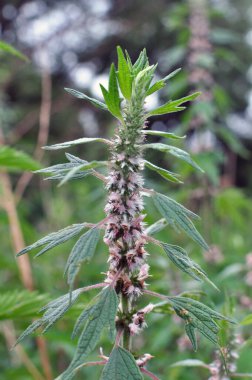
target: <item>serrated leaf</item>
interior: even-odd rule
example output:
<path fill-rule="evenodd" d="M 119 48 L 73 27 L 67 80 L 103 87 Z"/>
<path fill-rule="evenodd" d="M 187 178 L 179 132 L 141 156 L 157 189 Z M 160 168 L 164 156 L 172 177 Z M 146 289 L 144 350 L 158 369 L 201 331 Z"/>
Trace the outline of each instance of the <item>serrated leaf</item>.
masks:
<path fill-rule="evenodd" d="M 121 91 L 125 98 L 129 100 L 131 98 L 132 84 L 132 80 L 130 68 L 128 63 L 124 56 L 123 52 L 120 46 L 117 47 L 118 63 L 118 80 L 120 87 Z"/>
<path fill-rule="evenodd" d="M 162 218 L 153 224 L 149 226 L 145 229 L 145 233 L 150 236 L 161 231 L 162 230 L 166 227 L 167 227 L 168 223 L 167 223 L 166 219 Z"/>
<path fill-rule="evenodd" d="M 4 168 L 10 171 L 31 171 L 39 169 L 41 167 L 40 163 L 36 161 L 26 153 L 17 150 L 8 146 L 1 146 L 0 149 L 0 167 Z"/>
<path fill-rule="evenodd" d="M 175 76 L 181 69 L 182 68 L 179 68 L 175 70 L 162 79 L 158 81 L 151 86 L 147 92 L 147 96 L 148 96 L 157 91 L 161 89 L 166 85 L 168 80 Z"/>
<path fill-rule="evenodd" d="M 86 100 L 93 104 L 95 106 L 103 110 L 108 110 L 108 108 L 105 103 L 102 102 L 97 100 L 97 99 L 92 98 L 76 90 L 68 88 L 64 88 L 67 92 L 76 97 L 82 99 Z"/>
<path fill-rule="evenodd" d="M 186 324 L 185 327 L 185 331 L 190 341 L 195 352 L 197 351 L 198 344 L 197 343 L 197 339 L 194 326 L 193 326 L 190 324 Z"/>
<path fill-rule="evenodd" d="M 107 164 L 107 162 L 101 161 L 94 161 L 90 162 L 86 162 L 84 163 L 71 168 L 62 178 L 58 186 L 61 186 L 67 182 L 71 179 L 76 178 L 80 178 L 82 172 L 86 172 L 86 175 L 91 174 L 92 174 L 92 169 L 99 167 L 106 166 Z"/>
<path fill-rule="evenodd" d="M 176 314 L 185 320 L 187 327 L 186 332 L 189 333 L 189 339 L 193 341 L 194 348 L 195 347 L 194 334 L 193 329 L 196 329 L 209 340 L 214 344 L 218 345 L 218 333 L 220 329 L 214 320 L 215 319 L 220 320 L 224 320 L 232 323 L 236 323 L 231 319 L 224 316 L 198 301 L 185 297 L 168 297 L 168 298 L 172 305 Z M 191 325 L 190 330 L 188 325 Z"/>
<path fill-rule="evenodd" d="M 71 302 L 70 303 L 69 294 L 62 296 L 55 300 L 50 302 L 39 311 L 44 311 L 43 317 L 39 319 L 34 322 L 20 335 L 15 344 L 16 345 L 20 343 L 24 338 L 31 334 L 40 327 L 44 328 L 42 333 L 44 333 L 63 316 L 78 298 L 82 292 L 81 288 L 74 291 L 73 290 Z"/>
<path fill-rule="evenodd" d="M 207 250 L 209 249 L 208 245 L 200 234 L 195 227 L 190 218 L 198 218 L 198 216 L 175 201 L 168 197 L 164 195 L 159 193 L 154 193 L 156 194 L 152 197 L 155 205 L 161 214 L 167 221 L 170 224 L 177 227 L 182 230 L 191 238 L 195 241 L 203 248 Z"/>
<path fill-rule="evenodd" d="M 109 77 L 109 83 L 108 90 L 106 90 L 104 86 L 100 84 L 104 99 L 109 110 L 116 118 L 122 119 L 122 116 L 120 106 L 120 100 L 117 81 L 115 68 L 113 63 L 111 65 Z"/>
<path fill-rule="evenodd" d="M 81 265 L 84 262 L 90 261 L 95 251 L 99 238 L 99 228 L 93 228 L 85 233 L 85 234 L 81 236 L 74 246 L 70 254 L 66 265 L 65 272 L 67 275 L 67 281 L 71 292 L 73 287 L 74 281 Z"/>
<path fill-rule="evenodd" d="M 171 367 L 200 367 L 209 368 L 209 365 L 208 365 L 202 361 L 195 359 L 187 359 L 185 360 L 179 361 L 175 363 L 172 364 Z"/>
<path fill-rule="evenodd" d="M 59 378 L 62 380 L 71 380 L 75 373 L 75 369 L 80 365 L 88 354 L 94 349 L 98 342 L 100 338 L 102 331 L 105 327 L 109 327 L 110 330 L 115 329 L 115 319 L 117 311 L 118 305 L 118 297 L 114 289 L 110 287 L 108 287 L 102 291 L 96 299 L 96 303 L 91 305 L 91 306 L 85 313 L 85 320 L 86 324 L 81 334 L 79 339 L 77 348 L 73 359 L 68 368 Z"/>
<path fill-rule="evenodd" d="M 161 242 L 163 248 L 166 253 L 171 261 L 180 269 L 184 272 L 191 276 L 193 278 L 199 281 L 203 280 L 204 281 L 210 284 L 214 289 L 218 290 L 218 289 L 215 285 L 207 276 L 205 272 L 201 269 L 199 265 L 189 258 L 186 251 L 182 248 L 178 246 L 173 245 Z"/>
<path fill-rule="evenodd" d="M 165 144 L 161 143 L 149 143 L 151 144 L 146 144 L 144 145 L 144 149 L 148 149 L 148 148 L 161 151 L 167 153 L 168 153 L 186 162 L 192 166 L 193 167 L 201 171 L 202 172 L 204 172 L 196 162 L 191 158 L 190 154 L 179 148 Z"/>
<path fill-rule="evenodd" d="M 145 130 L 146 129 L 142 130 L 142 132 L 143 134 L 148 135 L 158 136 L 171 139 L 183 139 L 187 136 L 177 136 L 176 134 L 162 131 L 154 130 Z"/>
<path fill-rule="evenodd" d="M 20 256 L 32 250 L 40 247 L 45 245 L 45 247 L 41 250 L 39 252 L 35 257 L 39 256 L 51 249 L 63 243 L 77 235 L 86 227 L 86 223 L 83 223 L 79 224 L 74 224 L 65 228 L 62 229 L 56 232 L 51 233 L 48 235 L 40 239 L 36 242 L 26 247 L 17 254 L 17 256 Z"/>
<path fill-rule="evenodd" d="M 143 377 L 139 369 L 133 356 L 130 352 L 126 350 L 121 347 L 115 347 L 110 355 L 109 360 L 104 369 L 102 373 L 101 380 L 143 380 Z"/>
<path fill-rule="evenodd" d="M 36 291 L 21 290 L 7 291 L 1 291 L 0 296 L 0 302 L 1 306 L 0 311 L 0 320 L 16 320 L 20 319 L 36 317 L 38 309 L 46 302 L 48 301 L 49 297 L 47 294 L 40 294 Z"/>
<path fill-rule="evenodd" d="M 6 53 L 10 54 L 19 58 L 27 62 L 28 60 L 29 62 L 29 58 L 22 53 L 18 50 L 9 44 L 1 40 L 0 41 L 0 50 L 4 51 Z"/>
<path fill-rule="evenodd" d="M 153 110 L 148 113 L 148 116 L 161 115 L 176 112 L 184 110 L 187 107 L 181 107 L 181 104 L 183 104 L 189 101 L 193 101 L 195 99 L 201 94 L 200 92 L 196 92 L 187 96 L 174 101 L 170 101 L 162 106 L 159 107 Z"/>
<path fill-rule="evenodd" d="M 68 148 L 77 145 L 92 142 L 100 142 L 110 145 L 110 141 L 106 139 L 102 138 L 82 138 L 62 143 L 56 144 L 49 146 L 44 146 L 43 149 L 48 150 L 55 150 Z"/>
<path fill-rule="evenodd" d="M 161 176 L 166 179 L 172 182 L 179 183 L 183 183 L 176 177 L 179 176 L 178 174 L 171 172 L 163 168 L 157 166 L 150 162 L 146 160 L 142 160 L 144 161 L 144 165 L 150 169 L 151 170 L 156 172 Z"/>

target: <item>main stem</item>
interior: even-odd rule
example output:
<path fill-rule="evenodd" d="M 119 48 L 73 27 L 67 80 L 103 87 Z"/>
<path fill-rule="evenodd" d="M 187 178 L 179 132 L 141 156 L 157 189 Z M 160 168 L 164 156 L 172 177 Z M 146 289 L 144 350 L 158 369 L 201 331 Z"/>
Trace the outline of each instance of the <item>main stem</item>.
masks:
<path fill-rule="evenodd" d="M 137 299 L 141 294 L 146 285 L 144 281 L 148 276 L 148 266 L 146 263 L 146 258 L 147 254 L 144 248 L 146 241 L 143 224 L 144 215 L 141 214 L 143 207 L 143 203 L 141 193 L 143 186 L 143 179 L 141 173 L 143 169 L 142 151 L 140 147 L 143 141 L 143 136 L 141 131 L 144 127 L 145 118 L 144 107 L 144 92 L 142 88 L 135 87 L 132 92 L 132 96 L 131 100 L 127 101 L 123 113 L 123 121 L 119 126 L 113 142 L 110 164 L 110 173 L 107 184 L 108 193 L 108 201 L 105 207 L 105 211 L 108 216 L 104 241 L 109 246 L 109 270 L 107 274 L 106 282 L 112 282 L 119 270 L 122 270 L 116 281 L 115 288 L 121 299 L 121 304 L 117 319 L 117 326 L 118 330 L 123 328 L 123 346 L 131 351 L 131 336 L 135 333 L 131 329 L 131 323 L 132 317 L 135 311 L 135 304 Z"/>

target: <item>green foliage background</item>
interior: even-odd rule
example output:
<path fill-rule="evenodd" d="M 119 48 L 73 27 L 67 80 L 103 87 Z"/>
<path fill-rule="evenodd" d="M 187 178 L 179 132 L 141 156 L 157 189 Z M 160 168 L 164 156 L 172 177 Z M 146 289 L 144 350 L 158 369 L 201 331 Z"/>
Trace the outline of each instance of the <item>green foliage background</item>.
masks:
<path fill-rule="evenodd" d="M 158 1 L 106 1 L 107 8 L 97 1 L 95 10 L 87 0 L 82 2 L 54 1 L 32 2 L 35 10 L 29 14 L 26 1 L 0 2 L 2 40 L 9 42 L 31 59 L 27 62 L 16 52 L 0 44 L 0 123 L 5 145 L 0 147 L 0 170 L 10 172 L 12 188 L 14 192 L 24 170 L 33 170 L 65 161 L 63 151 L 47 152 L 39 163 L 32 158 L 37 142 L 41 101 L 41 79 L 46 69 L 52 83 L 52 103 L 49 134 L 50 144 L 71 140 L 82 137 L 112 136 L 116 125 L 107 114 L 95 109 L 87 102 L 73 98 L 63 91 L 63 87 L 77 88 L 93 97 L 94 82 L 81 86 L 74 82 L 74 70 L 80 64 L 92 69 L 92 77 L 107 74 L 110 62 L 115 59 L 115 47 L 119 44 L 136 56 L 142 48 L 146 47 L 151 60 L 160 62 L 158 69 L 161 78 L 178 67 L 184 68 L 169 83 L 157 101 L 184 96 L 190 89 L 187 58 L 189 46 L 190 30 L 188 22 L 189 2 Z M 251 135 L 240 140 L 238 132 L 232 134 L 227 127 L 226 117 L 232 114 L 240 115 L 245 121 L 251 84 L 251 5 L 249 1 L 207 2 L 213 51 L 205 64 L 214 77 L 213 93 L 215 97 L 211 103 L 193 107 L 175 116 L 161 117 L 160 129 L 188 133 L 188 142 L 191 134 L 188 130 L 189 122 L 196 112 L 204 114 L 204 129 L 212 131 L 220 139 L 214 149 L 195 154 L 195 159 L 206 171 L 205 175 L 197 174 L 185 163 L 174 161 L 167 155 L 157 157 L 156 151 L 149 151 L 147 159 L 182 174 L 185 185 L 168 184 L 153 172 L 146 171 L 148 178 L 147 185 L 163 192 L 200 214 L 202 220 L 197 226 L 209 244 L 221 251 L 223 259 L 216 263 L 206 262 L 206 255 L 184 235 L 167 228 L 158 233 L 157 238 L 184 247 L 222 291 L 218 294 L 208 286 L 200 284 L 177 272 L 160 250 L 150 245 L 151 284 L 153 289 L 164 293 L 193 292 L 209 305 L 216 305 L 217 310 L 233 317 L 239 322 L 246 318 L 246 325 L 237 325 L 232 331 L 224 324 L 221 337 L 224 345 L 233 333 L 242 333 L 245 343 L 240 349 L 237 372 L 252 373 L 251 357 L 252 289 L 245 281 L 249 271 L 245 257 L 252 249 L 251 222 L 252 218 Z M 10 225 L 3 202 L 3 190 L 0 186 L 1 203 L 0 216 L 1 256 L 0 315 L 1 324 L 0 345 L 0 374 L 2 379 L 35 380 L 15 352 L 9 350 L 6 332 L 9 326 L 14 326 L 17 336 L 30 324 L 32 318 L 37 317 L 37 310 L 50 300 L 68 292 L 68 287 L 62 275 L 66 260 L 73 243 L 70 242 L 31 262 L 36 291 L 30 293 L 22 286 L 10 232 Z M 32 177 L 21 199 L 17 199 L 17 209 L 26 245 L 30 244 L 47 234 L 74 223 L 87 222 L 95 223 L 103 218 L 106 192 L 95 178 L 73 180 L 58 189 L 54 182 L 44 181 L 37 175 Z M 214 358 L 214 348 L 201 338 L 199 351 L 195 354 L 189 346 L 183 351 L 177 341 L 184 333 L 183 325 L 177 322 L 167 308 L 165 314 L 157 313 L 148 320 L 148 329 L 135 340 L 136 347 L 144 352 L 149 351 L 156 356 L 150 363 L 149 368 L 163 379 L 208 379 L 207 369 L 195 368 L 169 367 L 175 362 L 189 358 L 199 359 L 209 364 Z M 65 368 L 73 355 L 76 342 L 70 339 L 74 322 L 83 307 L 80 302 L 52 329 L 45 335 L 54 376 Z M 101 240 L 91 264 L 82 268 L 75 287 L 79 287 L 101 281 L 106 267 L 107 251 Z M 42 29 L 31 29 L 34 22 L 44 18 L 46 26 L 54 15 L 72 5 L 72 11 L 64 15 L 64 23 L 47 35 L 42 33 Z M 95 144 L 90 147 L 83 145 L 68 150 L 88 161 L 105 159 L 106 150 Z M 42 372 L 35 340 L 29 337 L 23 345 L 31 361 Z M 160 217 L 150 200 L 146 200 L 147 213 L 146 222 L 150 225 Z M 77 375 L 76 379 L 98 378 L 99 368 L 86 368 Z M 48 68 L 44 68 L 39 54 L 44 48 L 47 52 Z M 23 38 L 28 27 L 34 32 L 34 39 Z M 244 294 L 251 302 L 246 308 L 241 301 Z M 103 336 L 104 353 L 108 345 L 108 338 Z M 90 300 L 92 293 L 84 296 L 84 304 Z M 76 71 L 79 76 L 88 75 L 88 71 Z M 177 146 L 183 148 L 185 143 L 178 140 Z M 152 142 L 161 142 L 154 135 Z M 91 359 L 97 359 L 98 349 Z M 38 44 L 35 35 L 41 36 Z M 197 90 L 205 91 L 200 84 Z M 91 28 L 92 22 L 97 28 Z"/>

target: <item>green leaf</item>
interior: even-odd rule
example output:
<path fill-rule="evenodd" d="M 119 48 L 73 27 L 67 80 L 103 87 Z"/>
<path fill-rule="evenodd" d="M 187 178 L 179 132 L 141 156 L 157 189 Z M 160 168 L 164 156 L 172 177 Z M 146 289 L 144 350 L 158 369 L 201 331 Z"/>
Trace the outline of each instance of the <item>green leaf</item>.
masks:
<path fill-rule="evenodd" d="M 126 350 L 121 347 L 115 347 L 110 355 L 109 360 L 104 369 L 102 373 L 101 380 L 143 380 L 143 377 L 139 369 L 133 356 L 130 352 Z"/>
<path fill-rule="evenodd" d="M 250 314 L 246 316 L 240 323 L 240 325 L 243 325 L 244 326 L 252 324 L 252 314 Z"/>
<path fill-rule="evenodd" d="M 0 296 L 0 302 L 1 306 L 0 311 L 0 320 L 14 320 L 28 318 L 37 317 L 37 312 L 42 306 L 46 302 L 48 302 L 49 297 L 45 294 L 40 294 L 36 291 L 21 290 L 7 291 L 1 291 Z"/>
<path fill-rule="evenodd" d="M 36 161 L 28 155 L 25 153 L 17 150 L 8 146 L 1 146 L 0 149 L 0 167 L 6 168 L 7 170 L 14 171 L 32 171 L 40 168 L 41 167 L 40 163 Z"/>
<path fill-rule="evenodd" d="M 139 72 L 143 70 L 149 65 L 148 58 L 146 53 L 146 49 L 143 49 L 143 51 L 141 51 L 139 56 L 137 60 L 134 64 L 132 70 L 135 78 L 139 73 Z"/>
<path fill-rule="evenodd" d="M 95 299 L 96 303 L 92 302 L 90 307 L 84 311 L 84 316 L 81 321 L 81 323 L 86 323 L 79 339 L 77 348 L 73 359 L 68 368 L 59 378 L 62 380 L 70 380 L 74 376 L 76 368 L 83 363 L 83 361 L 88 354 L 94 349 L 98 342 L 100 338 L 102 332 L 105 327 L 109 327 L 111 331 L 115 329 L 115 319 L 117 311 L 118 305 L 118 297 L 114 289 L 110 287 L 105 288 Z"/>
<path fill-rule="evenodd" d="M 180 67 L 169 74 L 164 78 L 158 81 L 150 87 L 148 91 L 147 92 L 147 96 L 151 95 L 153 93 L 161 89 L 166 85 L 168 80 L 175 76 L 181 69 Z"/>
<path fill-rule="evenodd" d="M 198 216 L 175 201 L 168 197 L 164 195 L 159 193 L 154 193 L 153 200 L 155 205 L 161 214 L 167 221 L 170 224 L 182 230 L 191 238 L 195 241 L 203 248 L 206 250 L 210 250 L 207 244 L 203 238 L 197 230 L 194 225 L 190 219 L 190 217 L 194 218 L 198 218 Z"/>
<path fill-rule="evenodd" d="M 209 368 L 209 365 L 208 365 L 202 361 L 195 359 L 188 359 L 180 361 L 179 361 L 171 365 L 171 367 L 200 367 Z"/>
<path fill-rule="evenodd" d="M 120 100 L 117 81 L 115 68 L 113 63 L 111 65 L 109 77 L 109 86 L 108 90 L 105 89 L 103 85 L 100 84 L 104 99 L 110 112 L 117 118 L 122 119 L 122 117 L 120 107 Z"/>
<path fill-rule="evenodd" d="M 107 166 L 107 162 L 101 161 L 95 161 L 87 162 L 86 160 L 86 162 L 71 168 L 62 178 L 58 186 L 61 186 L 67 182 L 71 179 L 76 178 L 80 178 L 84 176 L 82 175 L 81 174 L 82 172 L 86 173 L 86 175 L 94 173 L 90 170 L 98 167 Z"/>
<path fill-rule="evenodd" d="M 101 142 L 110 145 L 110 141 L 106 139 L 102 138 L 82 138 L 62 143 L 56 144 L 49 146 L 44 146 L 43 149 L 48 150 L 55 150 L 68 148 L 77 145 L 92 142 Z"/>
<path fill-rule="evenodd" d="M 93 256 L 99 239 L 99 228 L 93 228 L 81 236 L 74 246 L 70 254 L 66 265 L 65 272 L 67 275 L 67 281 L 70 287 L 70 291 L 72 291 L 73 285 L 77 274 L 82 263 L 90 261 Z"/>
<path fill-rule="evenodd" d="M 151 135 L 158 136 L 171 139 L 183 139 L 187 136 L 177 136 L 177 135 L 173 133 L 163 132 L 165 131 L 149 130 L 142 130 L 142 133 L 146 135 Z"/>
<path fill-rule="evenodd" d="M 7 43 L 1 40 L 0 41 L 0 50 L 4 51 L 6 53 L 10 54 L 19 58 L 27 62 L 29 61 L 28 57 L 26 56 L 18 50 L 14 48 L 14 47 Z"/>
<path fill-rule="evenodd" d="M 149 226 L 145 229 L 145 233 L 150 236 L 161 231 L 166 227 L 167 227 L 168 223 L 167 223 L 166 219 L 162 218 L 153 224 Z"/>
<path fill-rule="evenodd" d="M 40 311 L 44 311 L 43 317 L 35 321 L 20 335 L 15 344 L 16 345 L 20 343 L 24 338 L 31 334 L 40 327 L 44 328 L 42 332 L 43 334 L 64 315 L 69 309 L 77 300 L 79 296 L 82 292 L 82 288 L 74 290 L 72 294 L 71 303 L 70 301 L 69 294 L 62 296 L 55 300 L 48 303 L 47 305 L 40 309 Z"/>
<path fill-rule="evenodd" d="M 187 252 L 182 248 L 178 246 L 173 245 L 161 242 L 163 248 L 166 253 L 171 261 L 180 269 L 184 272 L 191 276 L 193 278 L 199 281 L 203 280 L 210 284 L 214 289 L 219 290 L 215 285 L 207 276 L 205 272 L 201 269 L 199 265 L 189 258 Z"/>
<path fill-rule="evenodd" d="M 186 332 L 195 349 L 196 347 L 196 340 L 194 332 L 195 328 L 196 329 L 209 340 L 214 344 L 218 345 L 218 335 L 220 328 L 213 319 L 224 320 L 232 323 L 236 323 L 231 319 L 224 316 L 198 301 L 185 297 L 168 297 L 168 298 L 172 305 L 176 314 L 185 320 L 187 326 L 189 325 L 186 330 Z"/>
<path fill-rule="evenodd" d="M 102 109 L 107 111 L 108 109 L 108 108 L 105 103 L 102 102 L 97 100 L 97 99 L 92 98 L 76 90 L 68 88 L 64 88 L 65 90 L 66 91 L 77 98 L 83 99 L 88 101 L 98 108 Z"/>
<path fill-rule="evenodd" d="M 117 47 L 118 63 L 118 80 L 120 87 L 122 93 L 125 98 L 129 100 L 131 97 L 132 85 L 132 81 L 131 72 L 127 61 L 124 56 L 123 52 L 120 46 Z"/>
<path fill-rule="evenodd" d="M 187 107 L 181 107 L 181 104 L 183 104 L 189 101 L 191 101 L 195 99 L 201 94 L 200 92 L 196 92 L 180 99 L 174 101 L 170 101 L 162 106 L 159 107 L 153 110 L 148 113 L 148 117 L 150 116 L 167 114 L 184 110 Z"/>
<path fill-rule="evenodd" d="M 20 256 L 34 249 L 41 247 L 45 245 L 45 247 L 41 250 L 39 252 L 35 257 L 39 256 L 51 249 L 63 243 L 77 235 L 86 227 L 86 223 L 83 223 L 79 224 L 74 224 L 58 231 L 56 232 L 51 233 L 29 246 L 28 246 L 22 250 L 16 256 Z"/>
<path fill-rule="evenodd" d="M 176 177 L 180 176 L 178 174 L 171 172 L 163 168 L 161 168 L 157 166 L 146 160 L 144 160 L 144 165 L 150 169 L 151 170 L 156 172 L 164 178 L 172 182 L 179 183 L 183 183 Z"/>
<path fill-rule="evenodd" d="M 164 152 L 166 152 L 186 162 L 192 166 L 193 167 L 201 171 L 202 172 L 204 172 L 191 157 L 190 154 L 179 148 L 165 144 L 161 143 L 152 143 L 150 144 L 146 144 L 144 145 L 144 149 L 151 149 L 158 150 Z"/>

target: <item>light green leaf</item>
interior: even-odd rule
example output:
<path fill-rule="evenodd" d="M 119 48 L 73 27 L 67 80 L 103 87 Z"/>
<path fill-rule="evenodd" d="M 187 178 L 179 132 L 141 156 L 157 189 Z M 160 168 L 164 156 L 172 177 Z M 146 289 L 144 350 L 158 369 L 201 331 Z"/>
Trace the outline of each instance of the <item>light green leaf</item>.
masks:
<path fill-rule="evenodd" d="M 150 236 L 163 230 L 168 224 L 165 218 L 162 218 L 153 224 L 149 226 L 145 229 L 145 233 Z"/>
<path fill-rule="evenodd" d="M 29 60 L 29 58 L 9 44 L 1 40 L 0 41 L 0 50 L 1 50 L 7 53 L 17 57 L 23 60 L 28 62 Z"/>
<path fill-rule="evenodd" d="M 120 46 L 117 46 L 118 64 L 118 79 L 120 87 L 122 93 L 126 99 L 130 99 L 131 98 L 132 84 L 132 80 L 130 68 L 128 63 L 124 56 L 123 52 Z"/>
<path fill-rule="evenodd" d="M 0 320 L 21 320 L 27 318 L 37 317 L 38 308 L 39 310 L 45 302 L 48 302 L 49 297 L 45 294 L 40 294 L 35 291 L 22 290 L 18 290 L 10 291 L 1 291 L 0 296 L 0 302 L 1 306 L 0 311 Z"/>
<path fill-rule="evenodd" d="M 187 107 L 181 107 L 181 104 L 183 104 L 189 101 L 191 101 L 195 99 L 201 94 L 200 92 L 196 92 L 180 99 L 174 101 L 170 101 L 162 106 L 157 108 L 153 110 L 148 113 L 148 116 L 161 115 L 176 112 L 184 110 Z"/>
<path fill-rule="evenodd" d="M 148 58 L 146 53 L 146 49 L 144 48 L 140 53 L 140 54 L 137 60 L 134 64 L 132 70 L 135 78 L 139 73 L 139 72 L 143 70 L 149 65 Z"/>
<path fill-rule="evenodd" d="M 164 178 L 172 182 L 178 183 L 182 183 L 182 181 L 181 181 L 177 178 L 179 175 L 175 173 L 169 171 L 163 168 L 161 168 L 157 166 L 146 160 L 144 160 L 144 165 L 151 170 L 156 172 Z"/>
<path fill-rule="evenodd" d="M 208 368 L 209 366 L 205 363 L 202 361 L 195 359 L 187 359 L 185 360 L 179 361 L 171 365 L 171 367 L 201 367 Z"/>
<path fill-rule="evenodd" d="M 114 289 L 110 287 L 106 287 L 95 299 L 96 302 L 91 303 L 91 305 L 88 309 L 84 311 L 84 318 L 82 318 L 82 323 L 86 322 L 83 330 L 80 336 L 78 343 L 77 349 L 75 353 L 74 357 L 68 368 L 60 377 L 61 380 L 70 380 L 74 376 L 76 368 L 83 363 L 83 361 L 88 354 L 94 349 L 98 342 L 100 338 L 102 331 L 105 327 L 109 327 L 111 331 L 115 329 L 115 319 L 117 311 L 118 305 L 118 297 Z"/>
<path fill-rule="evenodd" d="M 71 303 L 70 301 L 69 294 L 62 296 L 55 300 L 48 303 L 47 305 L 40 309 L 40 311 L 44 311 L 43 317 L 35 321 L 20 335 L 15 344 L 16 345 L 20 343 L 24 338 L 31 334 L 40 327 L 44 327 L 42 333 L 44 333 L 63 316 L 76 301 L 82 292 L 81 288 L 73 291 L 72 296 Z"/>
<path fill-rule="evenodd" d="M 196 329 L 209 340 L 214 344 L 218 345 L 218 339 L 219 327 L 214 320 L 214 319 L 227 321 L 231 323 L 236 323 L 231 319 L 224 316 L 198 301 L 185 297 L 168 297 L 168 298 L 172 305 L 176 314 L 185 320 L 187 326 L 190 325 L 185 332 L 190 334 L 188 336 L 192 343 L 195 349 L 196 347 L 194 329 Z"/>
<path fill-rule="evenodd" d="M 83 99 L 88 101 L 94 105 L 95 106 L 103 110 L 108 110 L 108 108 L 105 103 L 102 102 L 97 100 L 97 99 L 92 98 L 76 90 L 68 88 L 64 88 L 65 90 L 66 91 L 77 98 Z"/>
<path fill-rule="evenodd" d="M 45 245 L 45 247 L 41 250 L 39 252 L 35 257 L 39 256 L 51 249 L 63 243 L 77 235 L 86 227 L 86 226 L 85 222 L 80 224 L 74 224 L 58 231 L 56 232 L 51 233 L 29 246 L 28 246 L 22 250 L 16 256 L 20 256 L 32 250 L 40 247 Z"/>
<path fill-rule="evenodd" d="M 171 139 L 183 139 L 187 136 L 177 136 L 176 134 L 162 131 L 152 130 L 142 130 L 141 132 L 146 135 L 151 135 L 158 136 Z"/>
<path fill-rule="evenodd" d="M 240 325 L 248 325 L 252 324 L 252 314 L 248 315 L 240 322 Z"/>
<path fill-rule="evenodd" d="M 190 217 L 194 218 L 198 218 L 198 216 L 175 201 L 168 197 L 164 195 L 159 193 L 154 193 L 156 194 L 152 197 L 155 205 L 161 214 L 167 221 L 170 224 L 182 230 L 190 237 L 195 241 L 203 248 L 208 251 L 209 247 L 203 238 L 197 230 L 194 225 L 190 219 Z"/>
<path fill-rule="evenodd" d="M 110 355 L 109 360 L 104 369 L 102 373 L 101 380 L 143 380 L 143 377 L 139 369 L 133 356 L 130 352 L 126 350 L 121 347 L 115 347 Z"/>
<path fill-rule="evenodd" d="M 49 146 L 44 146 L 43 149 L 48 150 L 55 150 L 68 148 L 77 145 L 92 142 L 100 142 L 110 145 L 110 141 L 106 139 L 102 138 L 82 138 L 62 143 L 56 144 Z"/>
<path fill-rule="evenodd" d="M 104 99 L 110 112 L 116 117 L 122 120 L 122 116 L 120 108 L 120 100 L 117 81 L 115 68 L 113 63 L 111 65 L 109 77 L 109 86 L 108 90 L 105 89 L 103 85 L 100 84 Z"/>
<path fill-rule="evenodd" d="M 107 162 L 103 161 L 95 161 L 87 162 L 86 160 L 86 162 L 71 168 L 62 178 L 58 186 L 61 186 L 70 180 L 70 179 L 83 177 L 84 176 L 80 174 L 86 171 L 86 175 L 91 174 L 92 174 L 92 170 L 90 170 L 98 167 L 107 166 Z"/>
<path fill-rule="evenodd" d="M 75 279 L 80 267 L 83 262 L 87 262 L 91 260 L 95 251 L 99 238 L 99 229 L 93 228 L 85 233 L 85 234 L 81 236 L 74 246 L 70 254 L 66 265 L 65 272 L 67 275 L 67 281 L 70 287 L 70 291 L 72 290 Z"/>
<path fill-rule="evenodd" d="M 176 75 L 181 69 L 180 67 L 169 74 L 164 78 L 158 81 L 150 87 L 148 91 L 147 92 L 147 96 L 148 96 L 164 87 L 167 83 L 167 81 Z"/>
<path fill-rule="evenodd" d="M 192 166 L 193 167 L 201 171 L 202 172 L 204 172 L 191 157 L 190 154 L 179 148 L 165 144 L 161 143 L 152 143 L 150 144 L 146 144 L 144 145 L 144 149 L 151 149 L 158 150 L 163 152 L 168 153 L 186 162 Z"/>
<path fill-rule="evenodd" d="M 28 155 L 25 153 L 17 150 L 8 146 L 1 146 L 0 149 L 0 167 L 4 168 L 11 171 L 32 171 L 40 168 L 41 167 L 40 163 L 36 161 Z"/>
<path fill-rule="evenodd" d="M 199 281 L 203 280 L 210 284 L 214 289 L 218 290 L 218 289 L 213 282 L 209 279 L 208 278 L 205 272 L 201 269 L 199 265 L 189 258 L 186 251 L 182 248 L 178 246 L 173 245 L 161 242 L 163 248 L 166 253 L 171 261 L 180 269 L 184 272 L 191 276 L 193 278 Z"/>

